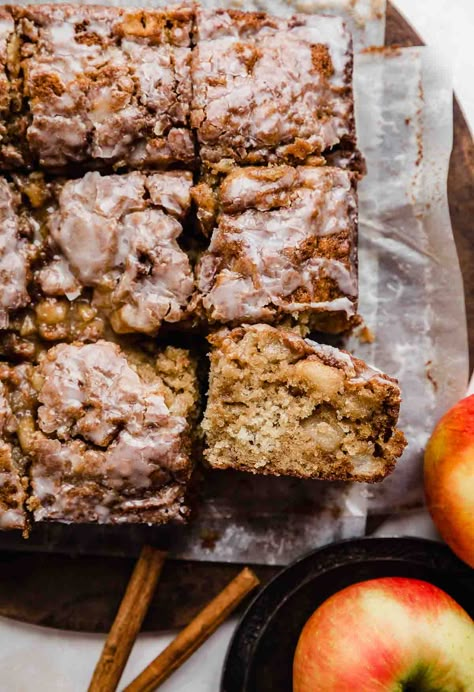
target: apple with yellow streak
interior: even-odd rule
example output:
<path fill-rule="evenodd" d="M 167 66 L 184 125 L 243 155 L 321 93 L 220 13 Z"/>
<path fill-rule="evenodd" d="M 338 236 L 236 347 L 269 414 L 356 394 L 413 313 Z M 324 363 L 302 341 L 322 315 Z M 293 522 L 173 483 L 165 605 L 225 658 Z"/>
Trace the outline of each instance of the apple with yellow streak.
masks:
<path fill-rule="evenodd" d="M 295 654 L 293 672 L 293 692 L 474 692 L 474 621 L 456 602 L 442 590 L 427 582 L 410 578 L 394 577 L 375 579 L 355 584 L 340 591 L 324 602 L 309 619 L 301 634 Z"/>
<path fill-rule="evenodd" d="M 455 553 L 470 566 L 474 568 L 474 394 L 462 400 L 445 414 L 437 424 L 426 448 L 424 466 L 425 489 L 427 504 L 432 517 L 441 535 Z"/>

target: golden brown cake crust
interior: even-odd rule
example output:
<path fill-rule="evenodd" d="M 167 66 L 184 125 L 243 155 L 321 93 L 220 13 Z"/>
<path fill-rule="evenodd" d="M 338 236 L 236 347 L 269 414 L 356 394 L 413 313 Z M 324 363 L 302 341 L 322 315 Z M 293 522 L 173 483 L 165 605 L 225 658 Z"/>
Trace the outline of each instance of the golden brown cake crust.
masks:
<path fill-rule="evenodd" d="M 207 446 L 205 453 L 208 463 L 215 468 L 230 468 L 257 473 L 335 480 L 370 482 L 380 481 L 391 472 L 406 443 L 403 434 L 396 429 L 400 402 L 400 389 L 395 381 L 345 352 L 304 339 L 296 334 L 264 325 L 254 325 L 217 333 L 209 338 L 212 345 L 209 397 L 203 423 Z"/>

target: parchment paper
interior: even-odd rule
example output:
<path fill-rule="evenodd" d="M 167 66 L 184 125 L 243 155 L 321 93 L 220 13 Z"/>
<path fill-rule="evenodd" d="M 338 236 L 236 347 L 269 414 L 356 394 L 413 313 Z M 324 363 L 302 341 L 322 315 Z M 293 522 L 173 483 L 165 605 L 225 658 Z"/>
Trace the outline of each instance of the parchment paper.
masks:
<path fill-rule="evenodd" d="M 369 53 L 356 57 L 357 118 L 359 142 L 367 161 L 368 174 L 359 188 L 360 239 L 359 244 L 360 274 L 360 311 L 377 338 L 373 344 L 362 344 L 352 337 L 347 348 L 400 380 L 403 397 L 400 424 L 410 443 L 393 475 L 383 483 L 369 490 L 370 512 L 392 513 L 422 505 L 422 454 L 435 420 L 465 393 L 468 379 L 468 357 L 463 285 L 450 222 L 447 200 L 447 177 L 452 141 L 452 95 L 450 75 L 437 61 L 435 51 L 427 47 Z"/>

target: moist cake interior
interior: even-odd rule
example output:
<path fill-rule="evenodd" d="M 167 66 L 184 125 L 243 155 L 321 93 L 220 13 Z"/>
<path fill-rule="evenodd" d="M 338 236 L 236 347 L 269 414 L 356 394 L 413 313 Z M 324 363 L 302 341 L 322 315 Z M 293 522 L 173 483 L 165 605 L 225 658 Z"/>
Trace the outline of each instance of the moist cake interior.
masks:
<path fill-rule="evenodd" d="M 231 468 L 258 473 L 336 480 L 379 481 L 391 472 L 405 445 L 403 434 L 395 429 L 400 405 L 400 391 L 395 381 L 342 351 L 310 341 L 290 332 L 264 325 L 257 325 L 217 333 L 209 338 L 212 346 L 209 396 L 203 422 L 208 447 L 205 453 L 209 464 L 215 468 Z"/>

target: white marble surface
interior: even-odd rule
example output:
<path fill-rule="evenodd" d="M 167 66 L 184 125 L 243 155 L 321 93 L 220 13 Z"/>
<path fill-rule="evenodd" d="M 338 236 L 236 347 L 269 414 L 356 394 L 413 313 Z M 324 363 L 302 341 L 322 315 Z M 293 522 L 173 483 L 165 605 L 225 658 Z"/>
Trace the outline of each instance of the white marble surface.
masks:
<path fill-rule="evenodd" d="M 71 634 L 25 625 L 0 618 L 0 692 L 85 692 L 103 643 L 103 637 Z M 415 27 L 427 43 L 436 47 L 442 59 L 452 65 L 455 88 L 472 130 L 474 130 L 474 81 L 473 77 L 474 55 L 472 32 L 474 28 L 474 0 L 396 0 L 396 4 Z M 165 692 L 217 692 L 223 660 L 235 623 L 230 620 L 161 688 Z M 131 655 L 120 687 L 132 680 L 138 672 L 168 644 L 174 634 L 168 633 L 159 635 L 144 635 L 140 637 Z M 426 516 L 414 517 L 401 529 L 402 533 L 429 537 L 433 536 L 433 528 Z M 393 526 L 385 529 L 386 535 L 393 535 Z"/>

